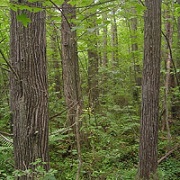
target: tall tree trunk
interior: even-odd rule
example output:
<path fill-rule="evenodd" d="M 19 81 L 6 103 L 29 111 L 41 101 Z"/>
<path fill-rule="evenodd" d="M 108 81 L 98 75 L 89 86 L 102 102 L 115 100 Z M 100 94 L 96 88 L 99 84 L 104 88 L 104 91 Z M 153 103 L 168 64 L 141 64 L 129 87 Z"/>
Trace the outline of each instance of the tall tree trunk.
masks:
<path fill-rule="evenodd" d="M 167 8 L 168 8 L 165 12 L 167 21 L 165 25 L 166 31 L 166 37 L 168 41 L 168 42 L 169 46 L 166 46 L 166 56 L 165 63 L 166 67 L 165 84 L 164 102 L 164 111 L 165 109 L 164 115 L 162 127 L 162 130 L 166 129 L 168 133 L 168 138 L 170 141 L 171 137 L 171 136 L 169 124 L 169 116 L 170 118 L 169 111 L 169 101 L 168 103 L 169 90 L 171 87 L 174 77 L 171 75 L 172 61 L 169 49 L 169 47 L 170 46 L 171 49 L 172 41 L 172 26 L 170 21 L 169 20 L 171 19 L 170 14 L 170 8 L 169 6 L 170 2 L 166 2 Z"/>
<path fill-rule="evenodd" d="M 180 105 L 180 99 L 177 95 L 173 94 L 172 101 L 172 105 L 171 109 L 172 119 L 179 119 L 180 117 L 180 111 L 179 113 Z M 176 66 L 176 69 L 180 69 L 180 15 L 178 18 L 178 32 L 177 36 L 178 40 L 177 45 L 177 51 L 176 64 L 175 62 Z M 176 72 L 176 74 L 174 75 L 176 78 L 174 84 L 175 87 L 179 87 L 177 88 L 180 92 L 180 72 Z M 180 6 L 180 0 L 177 0 L 177 2 Z"/>
<path fill-rule="evenodd" d="M 178 47 L 180 47 L 180 15 L 178 18 Z M 178 61 L 178 68 L 180 65 L 180 61 Z M 180 0 L 177 0 L 177 1 L 180 6 Z M 179 72 L 178 76 L 179 74 L 178 78 L 179 77 L 180 80 L 180 74 Z M 180 58 L 180 52 L 178 57 Z M 179 49 L 179 51 L 180 51 L 180 50 Z"/>
<path fill-rule="evenodd" d="M 77 45 L 77 41 L 76 32 L 71 29 L 76 25 L 72 22 L 76 19 L 76 12 L 75 7 L 71 6 L 68 2 L 70 0 L 65 0 L 62 6 L 62 22 L 61 26 L 62 46 L 62 64 L 63 72 L 64 92 L 65 98 L 68 109 L 67 117 L 68 125 L 73 128 L 73 133 L 75 136 L 76 143 L 75 145 L 77 149 L 79 163 L 76 175 L 76 180 L 78 180 L 80 176 L 81 168 L 82 164 L 81 149 L 81 134 L 80 132 L 81 124 L 79 120 L 82 110 L 81 90 L 80 83 L 79 66 L 78 62 Z"/>
<path fill-rule="evenodd" d="M 89 106 L 94 112 L 97 111 L 99 103 L 98 97 L 99 98 L 98 80 L 98 67 L 99 63 L 98 59 L 98 53 L 97 46 L 98 48 L 97 35 L 97 29 L 96 15 L 92 16 L 92 14 L 88 20 L 89 29 L 90 28 L 94 28 L 94 31 L 88 33 L 88 40 L 87 44 L 88 48 L 88 84 L 89 102 Z"/>
<path fill-rule="evenodd" d="M 137 26 L 138 24 L 136 16 L 135 18 L 136 14 L 136 11 L 134 7 L 133 6 L 131 12 L 133 16 L 133 17 L 130 21 L 131 40 L 132 42 L 131 46 L 132 54 L 133 63 L 134 71 L 133 75 L 135 83 L 136 86 L 135 86 L 133 90 L 133 97 L 135 101 L 139 101 L 140 97 L 139 99 L 139 88 L 137 86 L 141 86 L 140 68 L 140 66 L 138 64 L 138 60 L 137 53 L 138 49 L 137 36 Z"/>
<path fill-rule="evenodd" d="M 41 11 L 37 13 L 27 11 L 23 11 L 19 10 L 15 12 L 11 10 L 10 14 L 11 16 L 10 39 L 10 61 L 13 71 L 10 72 L 10 106 L 12 114 L 13 124 L 13 132 L 14 136 L 13 138 L 14 148 L 15 164 L 15 168 L 19 170 L 25 170 L 33 167 L 30 163 L 34 162 L 37 158 L 41 158 L 42 162 L 49 162 L 48 153 L 48 103 L 47 80 L 46 57 L 46 29 L 45 22 L 46 16 L 45 11 Z M 17 16 L 24 14 L 31 19 L 31 23 L 29 23 L 27 27 L 23 27 L 22 23 L 17 21 Z M 16 178 L 22 180 L 31 179 L 35 178 L 33 174 Z M 33 6 L 41 6 L 41 3 L 33 3 Z M 48 171 L 48 163 L 42 166 Z M 28 3 L 24 0 L 23 0 L 22 3 Z"/>
<path fill-rule="evenodd" d="M 52 22 L 53 32 L 52 37 L 51 35 L 51 40 L 52 56 L 52 60 L 54 71 L 54 77 L 55 87 L 55 91 L 57 95 L 57 96 L 60 100 L 62 97 L 62 76 L 60 62 L 59 57 L 61 57 L 60 50 L 61 52 L 59 45 L 60 47 L 60 44 L 58 40 L 59 38 L 59 36 L 54 22 Z"/>
<path fill-rule="evenodd" d="M 72 31 L 72 28 L 74 25 L 72 21 L 75 20 L 76 16 L 75 7 L 72 7 L 69 3 L 68 5 L 68 0 L 65 0 L 62 6 L 62 13 L 63 11 L 62 18 L 62 27 L 61 31 L 62 37 L 62 62 L 63 74 L 64 92 L 67 108 L 68 106 L 68 110 L 67 117 L 68 125 L 73 127 L 73 131 L 75 135 L 76 133 L 76 129 L 75 124 L 76 114 L 81 114 L 76 112 L 76 110 L 81 111 L 82 106 L 81 97 L 80 78 L 79 71 L 78 57 L 77 50 L 76 31 Z"/>
<path fill-rule="evenodd" d="M 104 22 L 103 33 L 103 43 L 102 58 L 102 65 L 105 67 L 107 67 L 108 63 L 107 50 L 107 37 L 108 33 L 107 22 L 107 12 L 106 12 L 102 14 L 103 22 Z"/>
<path fill-rule="evenodd" d="M 116 11 L 114 8 L 112 11 L 112 23 L 111 27 L 112 35 L 112 65 L 113 67 L 117 66 L 118 62 L 118 35 L 117 28 L 116 15 Z"/>
<path fill-rule="evenodd" d="M 156 172 L 158 163 L 157 162 L 158 155 L 157 151 L 158 141 L 158 125 L 159 105 L 160 71 L 160 62 L 161 56 L 160 58 L 161 48 L 161 0 L 145 0 L 145 5 L 147 8 L 144 19 L 145 20 L 144 31 L 145 29 L 144 40 L 144 54 L 143 71 L 142 94 L 141 120 L 140 135 L 139 164 L 139 178 L 142 179 L 148 180 L 151 178 L 156 180 Z"/>
<path fill-rule="evenodd" d="M 96 113 L 98 108 L 99 102 L 98 98 L 99 98 L 98 81 L 98 55 L 96 50 L 91 50 L 93 49 L 89 50 L 88 51 L 88 57 L 89 61 L 88 66 L 88 83 L 89 99 L 89 107 L 93 110 L 91 111 L 96 111 Z"/>

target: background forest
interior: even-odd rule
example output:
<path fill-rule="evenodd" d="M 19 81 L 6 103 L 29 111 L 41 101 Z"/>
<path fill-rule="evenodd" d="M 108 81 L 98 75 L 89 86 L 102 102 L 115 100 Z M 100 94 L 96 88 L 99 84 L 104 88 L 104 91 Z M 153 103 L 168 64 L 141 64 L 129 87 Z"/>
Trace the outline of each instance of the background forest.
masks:
<path fill-rule="evenodd" d="M 91 180 L 95 179 L 104 180 L 121 180 L 135 179 L 138 171 L 139 158 L 138 154 L 140 137 L 139 133 L 141 114 L 141 95 L 144 43 L 144 12 L 146 8 L 143 1 L 129 0 L 88 0 L 68 0 L 69 5 L 63 9 L 64 0 L 50 0 L 42 1 L 42 7 L 30 6 L 13 1 L 1 0 L 0 9 L 0 179 L 13 179 L 23 174 L 32 174 L 29 170 L 20 171 L 14 170 L 14 157 L 10 104 L 9 85 L 12 77 L 8 73 L 12 71 L 10 61 L 10 32 L 12 28 L 10 21 L 10 10 L 16 12 L 20 10 L 25 13 L 17 16 L 18 22 L 27 28 L 32 21 L 25 12 L 37 13 L 42 10 L 46 11 L 47 71 L 48 79 L 49 143 L 50 169 L 47 173 L 42 166 L 37 166 L 34 171 L 37 175 L 37 179 L 66 180 L 78 179 Z M 161 49 L 160 94 L 159 105 L 158 166 L 159 179 L 168 180 L 178 180 L 180 176 L 180 88 L 180 20 L 180 0 L 162 0 Z M 71 44 L 77 44 L 77 52 L 69 49 L 70 54 L 65 51 L 67 34 L 62 31 L 65 27 L 68 32 L 68 26 L 72 26 L 69 33 L 73 34 L 70 41 Z M 79 103 L 68 101 L 67 96 L 72 93 Z M 72 56 L 73 61 L 68 64 L 62 60 Z M 43 164 L 40 159 L 36 159 L 35 165 Z M 30 4 L 37 1 L 29 0 Z M 70 12 L 65 10 L 68 6 Z M 78 64 L 73 63 L 77 60 Z"/>

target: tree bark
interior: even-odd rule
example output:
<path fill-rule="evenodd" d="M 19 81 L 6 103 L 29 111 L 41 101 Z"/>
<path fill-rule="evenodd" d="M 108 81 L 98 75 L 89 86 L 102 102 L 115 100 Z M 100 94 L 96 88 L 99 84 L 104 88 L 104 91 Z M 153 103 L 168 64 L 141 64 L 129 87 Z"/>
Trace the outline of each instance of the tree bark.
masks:
<path fill-rule="evenodd" d="M 89 103 L 89 107 L 93 110 L 91 111 L 96 112 L 98 111 L 99 99 L 98 79 L 99 58 L 98 53 L 97 47 L 98 49 L 97 34 L 97 18 L 95 14 L 94 17 L 91 13 L 90 19 L 89 17 L 88 22 L 89 28 L 93 29 L 94 27 L 94 31 L 93 32 L 89 32 L 87 36 L 88 42 L 87 40 L 88 58 L 88 85 Z"/>
<path fill-rule="evenodd" d="M 131 46 L 133 63 L 134 71 L 133 75 L 135 83 L 135 86 L 133 90 L 133 96 L 134 100 L 138 102 L 140 98 L 139 97 L 139 88 L 136 86 L 141 86 L 141 82 L 140 65 L 138 65 L 138 58 L 137 53 L 138 49 L 137 36 L 137 30 L 138 22 L 136 16 L 136 11 L 134 7 L 133 6 L 131 12 L 133 16 L 133 19 L 132 17 L 130 21 L 130 25 L 131 41 L 132 41 Z"/>
<path fill-rule="evenodd" d="M 169 109 L 169 103 L 168 101 L 169 91 L 171 87 L 172 83 L 174 79 L 173 75 L 171 75 L 172 61 L 171 56 L 170 54 L 168 44 L 166 47 L 166 56 L 165 63 L 166 67 L 165 84 L 164 101 L 164 108 L 165 112 L 164 113 L 164 117 L 162 123 L 162 130 L 167 130 L 169 142 L 171 140 L 171 136 L 169 122 L 169 116 L 170 118 Z M 166 17 L 167 21 L 165 25 L 166 31 L 166 37 L 169 43 L 169 46 L 173 45 L 172 44 L 172 37 L 173 31 L 171 23 L 169 20 L 170 18 L 171 20 L 170 11 L 170 2 L 166 1 L 168 2 L 165 2 L 168 7 L 166 8 L 168 8 L 165 12 Z"/>
<path fill-rule="evenodd" d="M 57 30 L 54 22 L 52 22 L 53 32 L 53 34 L 51 36 L 51 41 L 52 55 L 52 59 L 54 74 L 55 90 L 56 93 L 58 98 L 61 99 L 62 97 L 62 90 L 63 92 L 62 83 L 62 75 L 60 62 L 59 57 L 61 57 L 60 51 L 61 51 L 60 47 L 57 47 L 61 45 L 60 44 L 58 40 L 59 38 L 58 30 Z"/>
<path fill-rule="evenodd" d="M 157 151 L 158 141 L 158 123 L 159 105 L 160 71 L 160 62 L 161 56 L 160 58 L 161 46 L 161 0 L 145 0 L 145 5 L 147 8 L 144 19 L 145 20 L 144 31 L 145 29 L 144 40 L 144 54 L 143 71 L 142 94 L 141 117 L 140 137 L 139 160 L 139 179 L 143 179 L 147 180 L 151 179 L 156 179 L 156 172 L 158 163 L 158 155 Z"/>
<path fill-rule="evenodd" d="M 48 163 L 49 159 L 48 154 L 48 103 L 47 80 L 46 55 L 46 31 L 45 20 L 46 16 L 45 11 L 42 11 L 35 13 L 23 10 L 19 10 L 15 13 L 12 9 L 10 13 L 11 17 L 10 38 L 10 62 L 13 69 L 10 73 L 10 108 L 12 113 L 13 125 L 13 141 L 14 145 L 15 167 L 18 170 L 25 170 L 31 168 L 35 168 L 30 164 L 36 161 L 39 157 L 44 162 L 48 162 L 43 166 L 47 171 L 49 167 Z M 17 21 L 17 16 L 21 14 L 27 14 L 25 15 L 31 19 L 31 21 L 26 28 L 21 23 Z M 22 180 L 27 180 L 34 179 L 35 175 L 29 175 L 16 178 Z M 41 7 L 41 3 L 33 3 L 33 6 Z M 26 4 L 26 1 L 22 2 Z"/>
<path fill-rule="evenodd" d="M 80 79 L 79 70 L 78 57 L 77 50 L 76 31 L 75 31 L 71 29 L 75 26 L 72 21 L 76 19 L 76 14 L 75 7 L 72 7 L 69 3 L 68 5 L 68 0 L 65 0 L 62 6 L 62 23 L 61 27 L 62 43 L 62 62 L 63 74 L 64 92 L 67 108 L 68 106 L 67 119 L 68 125 L 73 127 L 73 131 L 75 135 L 76 133 L 75 120 L 77 112 L 76 112 L 78 108 L 80 112 L 81 112 L 82 105 L 81 94 Z M 79 128 L 81 127 L 79 123 Z"/>
<path fill-rule="evenodd" d="M 104 21 L 103 34 L 103 43 L 102 58 L 102 63 L 103 67 L 107 67 L 108 65 L 108 55 L 107 51 L 108 41 L 107 37 L 108 33 L 107 22 L 107 12 L 104 12 L 102 15 L 103 23 Z"/>
<path fill-rule="evenodd" d="M 114 8 L 112 11 L 112 19 L 113 17 L 112 22 L 111 28 L 112 34 L 112 48 L 113 46 L 112 55 L 112 66 L 115 67 L 117 66 L 118 62 L 118 35 L 117 24 L 115 14 L 116 16 L 116 11 Z"/>

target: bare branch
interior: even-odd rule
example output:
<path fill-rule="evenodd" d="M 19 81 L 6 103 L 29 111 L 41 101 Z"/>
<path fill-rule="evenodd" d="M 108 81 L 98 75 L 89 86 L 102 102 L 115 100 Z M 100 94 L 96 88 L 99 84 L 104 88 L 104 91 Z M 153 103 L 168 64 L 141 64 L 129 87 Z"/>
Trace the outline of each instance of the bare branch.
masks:
<path fill-rule="evenodd" d="M 159 164 L 163 161 L 170 155 L 175 151 L 178 149 L 179 145 L 179 144 L 176 146 L 168 152 L 162 157 L 158 160 L 158 164 Z"/>
<path fill-rule="evenodd" d="M 16 76 L 17 80 L 21 80 L 20 79 L 17 73 L 14 69 L 10 63 L 6 58 L 2 50 L 0 48 L 0 53 L 2 56 L 4 60 L 8 66 L 14 74 Z"/>
<path fill-rule="evenodd" d="M 170 56 L 173 66 L 174 71 L 177 84 L 178 88 L 179 86 L 179 90 L 180 92 L 180 87 L 179 80 L 177 76 L 177 72 L 175 64 L 173 59 L 173 55 L 171 47 L 170 42 L 168 38 L 162 30 L 161 32 L 165 38 L 166 40 L 169 51 Z"/>
<path fill-rule="evenodd" d="M 71 26 L 67 18 L 60 7 L 59 7 L 51 0 L 49 0 L 54 6 L 56 9 L 60 11 L 62 15 L 65 19 L 68 24 L 68 25 L 71 30 Z"/>

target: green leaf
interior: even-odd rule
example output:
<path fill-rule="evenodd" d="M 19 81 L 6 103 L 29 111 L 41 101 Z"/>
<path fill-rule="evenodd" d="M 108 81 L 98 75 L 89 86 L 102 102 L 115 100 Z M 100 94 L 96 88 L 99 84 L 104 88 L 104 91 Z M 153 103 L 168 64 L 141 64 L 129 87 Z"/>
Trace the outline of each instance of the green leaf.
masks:
<path fill-rule="evenodd" d="M 27 27 L 27 26 L 31 21 L 30 17 L 29 19 L 26 14 L 22 14 L 17 16 L 17 20 L 23 24 L 23 26 Z"/>
<path fill-rule="evenodd" d="M 11 9 L 16 12 L 17 12 L 18 8 L 15 4 L 11 4 L 11 2 L 9 5 L 10 9 Z"/>
<path fill-rule="evenodd" d="M 13 11 L 22 10 L 27 10 L 31 12 L 35 12 L 35 13 L 40 11 L 43 9 L 39 7 L 33 7 L 35 6 L 32 7 L 27 5 L 21 4 L 16 4 L 10 3 L 9 7 L 10 5 L 10 7 Z"/>

